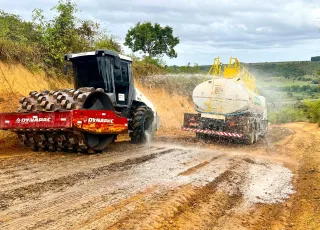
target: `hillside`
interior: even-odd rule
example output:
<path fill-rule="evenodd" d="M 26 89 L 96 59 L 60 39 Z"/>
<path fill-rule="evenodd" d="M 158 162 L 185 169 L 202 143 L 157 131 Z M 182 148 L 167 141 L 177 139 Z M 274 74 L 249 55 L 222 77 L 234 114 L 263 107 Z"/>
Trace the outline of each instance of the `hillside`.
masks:
<path fill-rule="evenodd" d="M 318 62 L 304 61 L 294 61 L 292 62 L 276 62 L 254 63 L 243 63 L 244 66 L 251 72 L 258 77 L 277 77 L 296 78 L 303 76 L 317 77 L 318 73 L 319 71 L 320 73 L 320 63 Z"/>
<path fill-rule="evenodd" d="M 273 62 L 251 63 L 240 63 L 244 66 L 253 74 L 257 77 L 277 77 L 296 78 L 304 76 L 316 77 L 320 71 L 320 62 L 302 61 L 292 61 L 288 62 Z M 208 72 L 211 66 L 212 65 L 203 65 L 199 68 L 204 72 Z"/>
<path fill-rule="evenodd" d="M 243 64 L 257 79 L 257 85 L 260 93 L 268 98 L 270 102 L 277 102 L 310 99 L 316 99 L 320 98 L 319 78 L 320 66 L 319 62 L 302 61 L 304 62 L 295 62 L 253 63 Z"/>
<path fill-rule="evenodd" d="M 302 61 L 293 61 L 291 62 L 275 62 L 253 63 L 242 63 L 249 71 L 252 74 L 257 78 L 257 86 L 259 93 L 267 98 L 269 102 L 273 103 L 274 102 L 292 101 L 308 99 L 320 99 L 320 89 L 319 85 L 320 81 L 320 62 Z M 199 67 L 203 73 L 209 71 L 210 65 L 204 65 Z"/>

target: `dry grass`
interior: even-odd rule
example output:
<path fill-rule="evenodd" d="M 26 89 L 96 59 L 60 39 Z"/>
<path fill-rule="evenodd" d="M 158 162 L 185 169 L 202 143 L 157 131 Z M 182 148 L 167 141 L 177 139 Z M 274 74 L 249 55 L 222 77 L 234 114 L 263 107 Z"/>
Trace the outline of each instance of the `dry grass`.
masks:
<path fill-rule="evenodd" d="M 0 62 L 0 101 L 6 101 L 9 97 L 16 96 L 28 95 L 30 91 L 38 90 L 39 91 L 46 89 L 65 88 L 69 88 L 73 86 L 66 80 L 63 80 L 52 77 L 47 77 L 43 71 L 38 71 L 34 73 L 25 68 L 22 64 L 9 64 Z"/>
<path fill-rule="evenodd" d="M 41 65 L 42 61 L 41 54 L 39 47 L 36 46 L 31 44 L 27 45 L 28 44 L 19 43 L 4 39 L 0 39 L 0 60 L 8 62 L 8 63 L 13 62 L 17 62 L 21 63 L 28 68 L 34 68 Z"/>
<path fill-rule="evenodd" d="M 159 88 L 149 87 L 140 83 L 136 81 L 135 85 L 136 85 L 139 90 L 152 102 L 156 109 L 160 117 L 160 129 L 158 134 L 163 134 L 167 132 L 173 133 L 175 132 L 179 132 L 182 126 L 184 113 L 191 112 L 195 112 L 193 108 L 193 103 L 186 97 L 174 92 L 170 93 L 163 88 Z"/>

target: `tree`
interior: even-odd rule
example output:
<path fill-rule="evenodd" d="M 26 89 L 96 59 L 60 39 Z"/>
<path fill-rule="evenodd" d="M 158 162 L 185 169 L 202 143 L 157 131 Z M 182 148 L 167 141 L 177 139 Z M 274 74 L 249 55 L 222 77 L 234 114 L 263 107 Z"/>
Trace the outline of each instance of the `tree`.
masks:
<path fill-rule="evenodd" d="M 153 24 L 149 22 L 142 23 L 138 22 L 135 27 L 131 28 L 128 32 L 126 36 L 124 44 L 133 50 L 133 52 L 140 51 L 144 53 L 149 55 L 150 58 L 156 57 L 160 57 L 164 55 L 164 54 L 171 58 L 176 58 L 177 54 L 174 48 L 179 42 L 179 38 L 173 36 L 173 29 L 168 26 L 162 27 L 157 23 Z"/>
<path fill-rule="evenodd" d="M 38 33 L 41 34 L 41 45 L 46 58 L 44 61 L 50 68 L 51 66 L 60 68 L 63 64 L 64 60 L 64 55 L 67 53 L 91 51 L 89 50 L 104 48 L 121 52 L 121 46 L 114 36 L 106 34 L 105 28 L 100 28 L 100 24 L 96 22 L 88 20 L 81 20 L 75 16 L 77 11 L 78 11 L 77 6 L 72 0 L 59 0 L 58 4 L 52 8 L 56 14 L 52 20 L 46 20 L 42 10 L 36 9 L 33 12 L 33 24 L 37 29 Z"/>
<path fill-rule="evenodd" d="M 42 10 L 35 9 L 33 12 L 33 21 L 37 26 L 38 30 L 42 35 L 41 40 L 42 46 L 45 51 L 47 58 L 46 56 L 45 62 L 50 66 L 56 66 L 62 65 L 63 61 L 64 54 L 73 51 L 79 51 L 79 45 L 81 38 L 78 33 L 79 29 L 75 26 L 78 21 L 75 15 L 77 11 L 76 4 L 68 0 L 60 0 L 56 6 L 51 9 L 56 11 L 56 14 L 53 19 L 48 21 L 44 18 Z"/>

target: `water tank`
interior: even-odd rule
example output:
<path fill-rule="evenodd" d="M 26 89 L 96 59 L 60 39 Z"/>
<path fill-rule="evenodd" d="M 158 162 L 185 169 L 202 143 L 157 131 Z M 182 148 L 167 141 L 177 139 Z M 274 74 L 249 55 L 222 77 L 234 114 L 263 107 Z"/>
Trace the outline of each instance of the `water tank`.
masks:
<path fill-rule="evenodd" d="M 249 90 L 241 80 L 234 79 L 220 78 L 214 78 L 214 79 L 206 81 L 196 86 L 193 92 L 193 100 L 196 106 L 196 110 L 201 113 L 206 113 L 226 115 L 233 115 L 247 113 L 256 113 L 261 114 L 265 113 L 266 102 L 265 98 Z"/>

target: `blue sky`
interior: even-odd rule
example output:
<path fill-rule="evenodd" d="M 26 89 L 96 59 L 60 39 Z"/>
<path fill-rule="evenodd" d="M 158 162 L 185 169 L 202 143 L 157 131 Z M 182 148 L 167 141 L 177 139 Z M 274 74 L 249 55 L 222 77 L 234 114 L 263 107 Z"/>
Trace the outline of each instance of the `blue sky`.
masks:
<path fill-rule="evenodd" d="M 106 26 L 111 33 L 119 37 L 120 41 L 123 42 L 127 30 L 138 22 L 149 21 L 171 26 L 174 31 L 174 35 L 180 37 L 180 43 L 176 48 L 179 57 L 175 59 L 165 59 L 168 64 L 186 65 L 187 63 L 210 64 L 215 56 L 220 56 L 225 63 L 230 56 L 238 57 L 241 62 L 258 62 L 310 60 L 311 56 L 320 55 L 320 8 L 320 0 L 271 0 L 267 1 L 253 0 L 203 0 L 199 1 L 193 0 L 89 0 L 77 0 L 77 4 L 80 10 L 78 14 L 79 18 L 96 20 Z M 34 8 L 41 8 L 48 18 L 52 17 L 51 7 L 57 4 L 57 0 L 48 0 L 44 1 L 36 0 L 18 0 L 12 1 L 0 0 L 0 9 L 9 12 L 21 15 L 24 20 L 31 20 L 31 13 Z M 131 52 L 129 48 L 123 47 L 127 54 Z"/>

